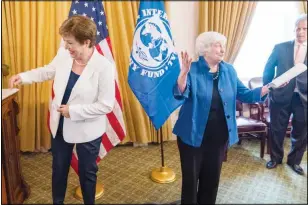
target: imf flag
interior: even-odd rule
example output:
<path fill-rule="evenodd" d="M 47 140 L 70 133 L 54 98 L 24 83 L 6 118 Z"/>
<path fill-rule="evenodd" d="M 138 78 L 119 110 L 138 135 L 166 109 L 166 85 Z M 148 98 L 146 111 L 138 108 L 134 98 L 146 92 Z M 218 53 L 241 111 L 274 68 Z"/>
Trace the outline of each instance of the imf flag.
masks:
<path fill-rule="evenodd" d="M 175 84 L 180 71 L 180 66 L 178 56 L 175 50 L 169 25 L 164 7 L 163 1 L 141 1 L 140 3 L 139 10 L 130 59 L 128 82 L 133 92 L 139 101 L 152 122 L 155 128 L 159 129 L 164 123 L 175 109 L 179 107 L 182 102 L 177 100 L 173 96 L 173 87 Z"/>

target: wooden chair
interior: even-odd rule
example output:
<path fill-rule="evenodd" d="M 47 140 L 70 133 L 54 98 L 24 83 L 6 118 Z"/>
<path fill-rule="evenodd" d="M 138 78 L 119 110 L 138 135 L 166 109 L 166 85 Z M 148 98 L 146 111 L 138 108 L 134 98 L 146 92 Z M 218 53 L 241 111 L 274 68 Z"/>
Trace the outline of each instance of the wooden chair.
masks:
<path fill-rule="evenodd" d="M 236 110 L 238 114 L 236 118 L 238 133 L 239 140 L 238 142 L 239 146 L 243 140 L 248 139 L 256 139 L 260 140 L 260 157 L 263 158 L 264 156 L 265 145 L 266 141 L 267 131 L 267 126 L 261 119 L 262 113 L 261 106 L 257 103 L 252 104 L 248 104 L 249 108 L 250 116 L 252 117 L 245 117 L 243 114 L 243 103 L 237 100 L 236 103 Z M 227 150 L 226 148 L 225 153 L 224 161 L 227 161 Z M 255 109 L 257 109 L 257 113 L 255 114 L 251 112 Z"/>
<path fill-rule="evenodd" d="M 238 144 L 240 145 L 243 139 L 249 139 L 254 138 L 260 140 L 260 157 L 263 158 L 264 156 L 265 145 L 266 141 L 267 131 L 267 126 L 261 119 L 262 112 L 261 107 L 259 104 L 248 104 L 250 113 L 250 117 L 247 117 L 243 116 L 243 103 L 237 100 L 236 105 L 236 111 L 240 113 L 239 114 L 236 119 L 237 122 L 237 126 L 238 130 L 239 140 Z M 252 114 L 252 109 L 257 109 L 257 114 Z"/>
<path fill-rule="evenodd" d="M 268 129 L 268 133 L 266 137 L 267 139 L 267 152 L 269 155 L 270 151 L 270 137 L 271 133 L 270 122 L 269 103 L 269 99 L 268 98 L 263 102 L 265 103 L 259 103 L 259 104 L 261 107 L 261 111 L 262 115 L 261 120 L 267 125 Z M 263 82 L 262 77 L 255 77 L 251 79 L 250 79 L 248 83 L 248 87 L 251 89 L 252 89 L 263 86 Z M 292 125 L 292 116 L 291 114 L 287 130 L 286 136 L 290 136 Z"/>

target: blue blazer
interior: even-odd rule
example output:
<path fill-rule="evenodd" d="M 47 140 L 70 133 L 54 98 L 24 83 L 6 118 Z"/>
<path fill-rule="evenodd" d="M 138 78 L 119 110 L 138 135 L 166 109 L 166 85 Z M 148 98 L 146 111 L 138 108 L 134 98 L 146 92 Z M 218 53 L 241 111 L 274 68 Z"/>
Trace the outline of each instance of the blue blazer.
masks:
<path fill-rule="evenodd" d="M 200 147 L 202 142 L 203 136 L 207 122 L 211 105 L 213 86 L 213 74 L 209 72 L 209 67 L 203 56 L 200 56 L 198 61 L 192 63 L 190 71 L 187 78 L 187 85 L 185 91 L 181 93 L 176 83 L 173 90 L 174 97 L 179 100 L 183 101 L 183 104 L 180 110 L 178 119 L 174 127 L 173 132 L 176 135 L 181 138 L 182 141 L 189 145 L 196 147 Z M 238 141 L 238 135 L 236 121 L 236 99 L 237 99 L 245 103 L 252 103 L 261 101 L 261 87 L 251 90 L 243 85 L 243 83 L 238 79 L 236 71 L 232 65 L 222 61 L 219 65 L 219 78 L 218 89 L 222 99 L 229 135 L 229 147 Z"/>

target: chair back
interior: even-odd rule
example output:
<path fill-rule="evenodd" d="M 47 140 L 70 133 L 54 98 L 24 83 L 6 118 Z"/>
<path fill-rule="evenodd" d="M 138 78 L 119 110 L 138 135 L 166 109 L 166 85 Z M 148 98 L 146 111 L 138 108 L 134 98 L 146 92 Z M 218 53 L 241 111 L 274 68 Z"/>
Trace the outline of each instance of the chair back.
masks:
<path fill-rule="evenodd" d="M 248 85 L 250 89 L 254 89 L 258 87 L 262 87 L 263 85 L 263 81 L 262 77 L 253 77 L 255 78 L 251 78 L 248 83 Z"/>

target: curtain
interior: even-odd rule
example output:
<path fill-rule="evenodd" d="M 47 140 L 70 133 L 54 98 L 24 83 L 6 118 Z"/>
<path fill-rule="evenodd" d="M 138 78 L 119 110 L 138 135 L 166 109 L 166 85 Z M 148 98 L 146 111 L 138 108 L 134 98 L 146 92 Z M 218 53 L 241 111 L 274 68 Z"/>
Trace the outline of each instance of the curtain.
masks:
<path fill-rule="evenodd" d="M 306 13 L 307 15 L 307 1 L 299 1 L 298 4 L 299 4 L 300 12 L 301 13 Z"/>
<path fill-rule="evenodd" d="M 104 6 L 107 18 L 107 22 L 115 60 L 118 72 L 119 84 L 121 93 L 124 112 L 124 119 L 126 127 L 127 135 L 123 142 L 136 142 L 141 143 L 156 142 L 160 142 L 160 135 L 163 135 L 163 140 L 168 140 L 172 138 L 171 120 L 169 118 L 159 131 L 156 131 L 142 107 L 130 88 L 127 81 L 130 55 L 134 32 L 137 20 L 139 5 L 139 1 L 105 1 Z"/>
<path fill-rule="evenodd" d="M 256 1 L 201 1 L 199 9 L 199 33 L 210 31 L 215 31 L 221 33 L 227 37 L 227 41 L 225 59 L 228 63 L 233 63 L 245 38 L 256 7 L 257 3 Z"/>
<path fill-rule="evenodd" d="M 12 75 L 48 64 L 55 56 L 60 43 L 61 37 L 58 33 L 58 30 L 63 21 L 67 18 L 72 1 L 2 1 L 2 40 L 3 50 L 2 55 L 3 63 L 9 65 L 10 69 L 10 73 L 8 77 L 3 79 L 3 88 L 7 88 L 7 79 Z M 164 141 L 172 138 L 171 122 L 169 118 L 159 132 L 156 131 L 140 104 L 133 94 L 129 87 L 127 82 L 129 59 L 139 5 L 139 1 L 107 1 L 103 3 L 105 8 L 110 37 L 112 42 L 113 52 L 117 67 L 120 89 L 122 97 L 124 118 L 126 127 L 127 135 L 123 142 L 136 142 L 140 143 L 159 142 L 159 138 L 162 133 Z M 20 108 L 18 119 L 20 146 L 21 151 L 47 151 L 51 146 L 50 142 L 51 136 L 48 129 L 47 122 L 48 108 L 51 92 L 51 81 L 47 82 L 21 86 L 18 95 L 18 101 Z"/>

